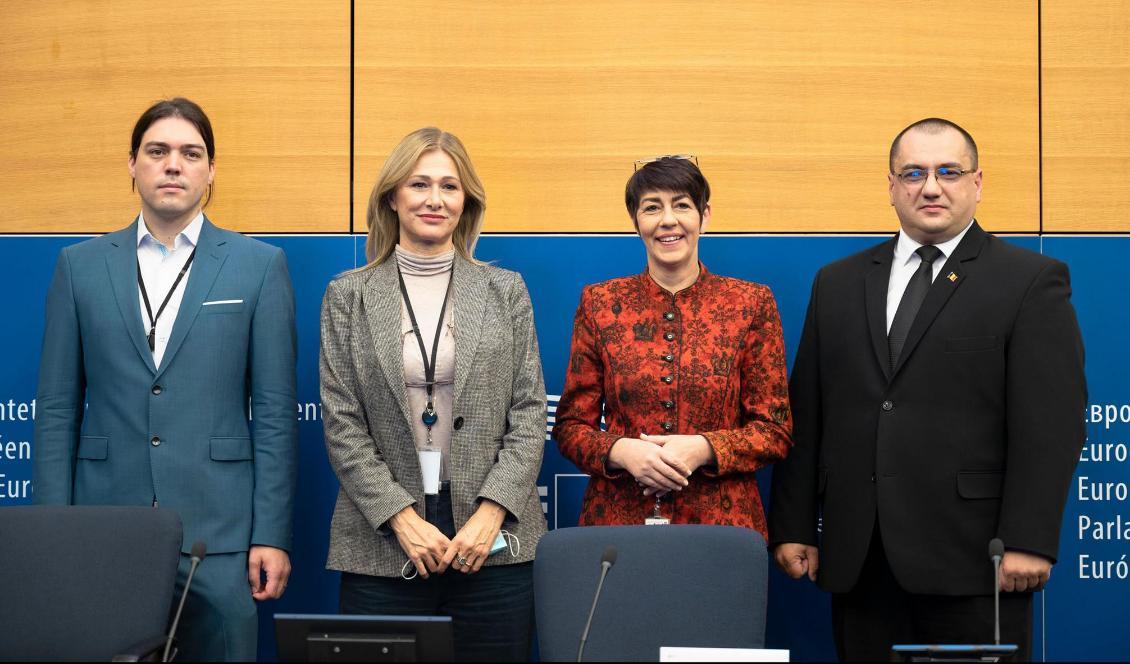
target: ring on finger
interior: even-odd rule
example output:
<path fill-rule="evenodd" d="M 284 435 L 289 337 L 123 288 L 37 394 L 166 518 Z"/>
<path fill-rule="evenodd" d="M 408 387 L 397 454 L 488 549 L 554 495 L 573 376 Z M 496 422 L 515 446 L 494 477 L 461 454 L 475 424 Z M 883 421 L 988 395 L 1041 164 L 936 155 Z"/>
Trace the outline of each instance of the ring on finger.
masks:
<path fill-rule="evenodd" d="M 460 565 L 465 567 L 469 565 L 468 561 L 466 557 L 462 555 L 461 555 L 457 557 L 457 561 Z"/>

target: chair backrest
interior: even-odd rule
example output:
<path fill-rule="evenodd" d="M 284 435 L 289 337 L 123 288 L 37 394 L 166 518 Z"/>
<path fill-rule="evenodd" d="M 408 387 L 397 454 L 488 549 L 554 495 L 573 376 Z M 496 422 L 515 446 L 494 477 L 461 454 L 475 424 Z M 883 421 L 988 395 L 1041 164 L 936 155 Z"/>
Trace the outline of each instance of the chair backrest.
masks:
<path fill-rule="evenodd" d="M 605 581 L 584 652 L 585 661 L 658 661 L 660 646 L 763 648 L 767 589 L 767 553 L 764 539 L 754 530 L 725 526 L 638 526 L 585 527 L 557 529 L 543 537 L 538 546 L 533 568 L 539 653 L 543 661 L 575 661 L 580 638 L 598 582 L 602 556 L 608 545 L 615 546 L 619 554 Z"/>
<path fill-rule="evenodd" d="M 0 507 L 0 587 L 4 596 L 0 604 L 0 660 L 110 660 L 114 655 L 168 630 L 183 528 L 176 512 L 148 507 L 40 506 Z"/>

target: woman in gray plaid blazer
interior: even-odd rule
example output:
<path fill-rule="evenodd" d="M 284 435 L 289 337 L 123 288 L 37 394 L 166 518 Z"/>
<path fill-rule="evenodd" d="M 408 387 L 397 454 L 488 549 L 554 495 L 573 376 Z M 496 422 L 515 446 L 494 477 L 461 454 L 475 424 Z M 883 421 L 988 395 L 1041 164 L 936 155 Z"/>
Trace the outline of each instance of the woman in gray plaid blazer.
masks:
<path fill-rule="evenodd" d="M 326 447 L 341 486 L 332 520 L 327 568 L 342 571 L 341 606 L 342 613 L 448 615 L 453 617 L 456 657 L 468 660 L 520 661 L 527 659 L 533 623 L 532 562 L 536 545 L 547 526 L 535 484 L 544 451 L 546 412 L 545 393 L 530 299 L 520 275 L 480 263 L 472 255 L 485 211 L 485 193 L 463 146 L 455 136 L 430 127 L 409 134 L 390 154 L 371 193 L 368 212 L 367 265 L 330 282 L 322 306 L 320 372 Z"/>

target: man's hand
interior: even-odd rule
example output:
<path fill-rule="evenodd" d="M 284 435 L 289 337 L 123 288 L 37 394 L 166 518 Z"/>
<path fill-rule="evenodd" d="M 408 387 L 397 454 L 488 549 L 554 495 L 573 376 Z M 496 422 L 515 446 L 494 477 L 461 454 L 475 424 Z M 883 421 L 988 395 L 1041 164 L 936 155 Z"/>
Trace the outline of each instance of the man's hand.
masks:
<path fill-rule="evenodd" d="M 616 440 L 609 452 L 609 465 L 614 468 L 624 468 L 643 486 L 651 489 L 668 491 L 680 489 L 688 484 L 687 478 L 692 472 L 674 452 L 665 449 L 663 445 L 627 437 Z"/>
<path fill-rule="evenodd" d="M 415 511 L 412 506 L 408 506 L 389 519 L 388 524 L 395 534 L 402 549 L 415 566 L 419 575 L 423 578 L 428 578 L 430 572 L 444 573 L 446 566 L 442 560 L 450 544 L 449 539 L 432 524 L 420 517 Z"/>
<path fill-rule="evenodd" d="M 260 601 L 280 598 L 284 593 L 291 570 L 291 565 L 288 553 L 284 550 L 269 546 L 255 545 L 248 550 L 248 578 L 253 598 Z"/>
<path fill-rule="evenodd" d="M 776 546 L 774 552 L 775 560 L 782 570 L 793 579 L 799 579 L 806 574 L 812 582 L 816 581 L 819 563 L 818 547 L 797 543 L 783 543 Z"/>
<path fill-rule="evenodd" d="M 1002 559 L 1000 567 L 999 586 L 1001 591 L 1008 592 L 1039 591 L 1049 579 L 1052 565 L 1051 561 L 1039 555 L 1016 551 L 1006 551 Z"/>

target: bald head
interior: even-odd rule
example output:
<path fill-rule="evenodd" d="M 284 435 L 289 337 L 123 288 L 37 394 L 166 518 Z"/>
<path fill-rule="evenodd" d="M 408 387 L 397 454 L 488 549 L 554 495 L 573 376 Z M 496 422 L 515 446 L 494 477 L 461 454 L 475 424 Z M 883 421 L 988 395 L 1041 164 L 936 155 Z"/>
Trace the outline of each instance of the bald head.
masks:
<path fill-rule="evenodd" d="M 958 132 L 962 137 L 968 150 L 971 164 L 970 170 L 978 170 L 978 151 L 977 146 L 973 138 L 965 129 L 953 122 L 942 118 L 927 118 L 915 122 L 900 131 L 891 144 L 889 155 L 889 169 L 891 173 L 896 173 L 896 161 L 900 145 L 904 135 L 911 131 L 920 131 L 927 134 L 938 134 L 950 130 Z"/>

